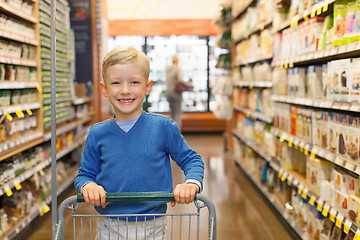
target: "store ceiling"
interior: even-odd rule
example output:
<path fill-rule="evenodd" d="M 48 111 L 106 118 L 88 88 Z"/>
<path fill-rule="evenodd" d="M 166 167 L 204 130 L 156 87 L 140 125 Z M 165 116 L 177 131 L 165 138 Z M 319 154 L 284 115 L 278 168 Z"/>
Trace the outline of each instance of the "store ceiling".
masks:
<path fill-rule="evenodd" d="M 214 19 L 219 10 L 219 0 L 195 0 L 197 1 L 189 0 L 107 0 L 108 10 L 108 20 L 117 20 L 124 19 L 128 20 L 137 19 Z"/>

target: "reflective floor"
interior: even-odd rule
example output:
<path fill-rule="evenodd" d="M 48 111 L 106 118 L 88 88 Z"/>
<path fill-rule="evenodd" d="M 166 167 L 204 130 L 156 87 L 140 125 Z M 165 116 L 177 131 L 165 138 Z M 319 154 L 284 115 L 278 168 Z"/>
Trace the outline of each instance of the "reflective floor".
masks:
<path fill-rule="evenodd" d="M 205 163 L 205 168 L 204 189 L 202 194 L 210 198 L 215 205 L 217 218 L 217 239 L 231 240 L 235 239 L 248 240 L 256 239 L 277 240 L 293 239 L 287 228 L 278 215 L 276 215 L 272 209 L 237 166 L 224 154 L 224 138 L 222 134 L 186 134 L 185 137 L 191 147 L 197 151 L 202 157 Z M 51 239 L 51 213 L 36 220 L 26 232 L 18 237 L 18 239 L 45 240 Z M 182 182 L 184 178 L 182 172 L 175 164 L 173 168 L 174 184 Z M 66 217 L 67 224 L 65 229 L 70 228 L 70 232 L 65 239 L 73 239 L 72 234 L 72 220 L 68 214 Z M 193 207 L 184 205 L 170 210 L 170 212 L 182 212 Z M 200 239 L 205 239 L 208 231 L 207 227 L 200 227 Z M 83 206 L 80 212 L 94 213 L 93 207 Z M 70 189 L 63 195 L 71 195 L 75 194 L 74 189 Z M 201 222 L 208 220 L 205 215 L 201 217 Z M 173 239 L 180 239 L 177 233 Z M 188 239 L 186 234 L 181 239 Z M 95 229 L 95 223 L 92 223 L 92 228 Z M 63 198 L 61 198 L 57 201 L 61 202 Z M 88 236 L 83 239 L 89 239 Z"/>

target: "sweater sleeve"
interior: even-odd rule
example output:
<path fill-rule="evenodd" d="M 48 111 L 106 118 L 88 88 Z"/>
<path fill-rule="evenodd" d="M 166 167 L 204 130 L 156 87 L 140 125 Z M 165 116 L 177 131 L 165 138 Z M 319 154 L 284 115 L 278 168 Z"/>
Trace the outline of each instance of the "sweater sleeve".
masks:
<path fill-rule="evenodd" d="M 95 145 L 96 141 L 94 139 L 93 133 L 92 129 L 90 129 L 86 140 L 82 156 L 81 162 L 81 166 L 77 175 L 75 179 L 75 187 L 78 192 L 81 192 L 81 188 L 88 182 L 96 182 L 96 177 L 97 175 L 100 171 L 100 166 L 101 162 L 100 158 L 99 149 L 97 149 Z"/>
<path fill-rule="evenodd" d="M 168 126 L 167 127 L 168 131 L 165 131 L 167 135 L 165 139 L 165 143 L 167 147 L 167 150 L 171 157 L 182 170 L 185 175 L 185 181 L 192 179 L 197 181 L 201 184 L 200 191 L 203 187 L 204 165 L 203 161 L 200 155 L 195 152 L 188 144 L 183 137 L 179 131 L 175 122 L 171 120 L 167 122 Z"/>

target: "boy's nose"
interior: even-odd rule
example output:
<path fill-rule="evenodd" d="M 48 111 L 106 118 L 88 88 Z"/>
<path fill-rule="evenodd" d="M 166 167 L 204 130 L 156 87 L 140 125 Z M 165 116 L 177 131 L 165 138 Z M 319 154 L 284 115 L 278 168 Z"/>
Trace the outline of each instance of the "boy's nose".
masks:
<path fill-rule="evenodd" d="M 130 92 L 130 86 L 127 84 L 122 84 L 121 90 L 121 94 L 129 94 Z"/>

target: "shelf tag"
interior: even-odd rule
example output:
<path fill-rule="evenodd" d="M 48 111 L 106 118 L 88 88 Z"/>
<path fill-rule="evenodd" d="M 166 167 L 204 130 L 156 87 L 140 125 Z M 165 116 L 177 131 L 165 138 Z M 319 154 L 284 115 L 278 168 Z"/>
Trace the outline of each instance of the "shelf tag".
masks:
<path fill-rule="evenodd" d="M 49 206 L 45 204 L 45 205 L 41 211 L 40 212 L 40 216 L 42 216 L 48 212 L 50 211 L 50 207 Z"/>
<path fill-rule="evenodd" d="M 39 172 L 41 176 L 44 176 L 45 174 L 42 168 L 41 170 L 40 168 Z"/>
<path fill-rule="evenodd" d="M 344 227 L 343 231 L 347 234 L 349 233 L 350 228 L 352 224 L 352 222 L 350 220 L 346 219 L 345 218 Z"/>
<path fill-rule="evenodd" d="M 289 141 L 288 144 L 289 147 L 293 147 L 291 146 L 293 145 L 291 141 Z"/>
<path fill-rule="evenodd" d="M 333 222 L 335 222 L 335 217 L 330 211 L 329 219 Z"/>
<path fill-rule="evenodd" d="M 287 182 L 290 187 L 291 185 L 291 181 L 288 177 Z"/>
<path fill-rule="evenodd" d="M 308 15 L 305 15 L 304 18 L 305 22 L 306 21 L 309 19 Z"/>
<path fill-rule="evenodd" d="M 22 187 L 20 183 L 16 183 L 15 186 L 16 190 L 20 190 Z"/>
<path fill-rule="evenodd" d="M 263 24 L 260 28 L 261 31 L 264 30 L 265 26 Z"/>
<path fill-rule="evenodd" d="M 290 62 L 289 65 L 290 68 L 293 68 L 294 67 L 294 63 L 292 62 Z"/>
<path fill-rule="evenodd" d="M 286 179 L 286 175 L 285 174 L 281 177 L 281 181 L 285 181 Z"/>
<path fill-rule="evenodd" d="M 356 234 L 355 232 L 354 240 L 360 240 L 360 229 L 357 229 Z"/>
<path fill-rule="evenodd" d="M 323 12 L 326 12 L 328 9 L 328 4 L 325 4 L 323 7 Z"/>
<path fill-rule="evenodd" d="M 315 203 L 315 199 L 312 197 L 310 197 L 309 203 L 312 205 L 316 204 Z"/>
<path fill-rule="evenodd" d="M 7 112 L 6 116 L 9 121 L 12 121 L 13 119 L 13 117 L 8 113 Z"/>
<path fill-rule="evenodd" d="M 342 220 L 343 222 L 344 217 L 340 215 L 338 215 L 336 219 L 336 226 L 341 229 L 342 225 Z"/>
<path fill-rule="evenodd" d="M 316 14 L 319 15 L 322 13 L 322 8 L 318 8 L 320 9 L 317 9 Z"/>
<path fill-rule="evenodd" d="M 19 110 L 15 111 L 15 112 L 18 118 L 23 118 L 24 117 L 24 113 L 20 110 Z"/>
<path fill-rule="evenodd" d="M 31 110 L 30 109 L 26 109 L 26 112 L 31 116 L 33 114 Z"/>
<path fill-rule="evenodd" d="M 302 197 L 305 199 L 307 199 L 307 192 L 306 194 L 305 189 L 302 194 Z"/>
<path fill-rule="evenodd" d="M 311 152 L 310 156 L 313 158 L 315 158 L 315 153 L 313 152 Z"/>
<path fill-rule="evenodd" d="M 297 194 L 301 194 L 302 190 L 300 186 L 299 185 L 297 192 L 299 193 Z"/>
<path fill-rule="evenodd" d="M 282 176 L 282 174 L 280 170 L 278 173 L 278 177 L 281 178 Z"/>
<path fill-rule="evenodd" d="M 8 197 L 12 196 L 13 192 L 12 191 L 9 187 L 10 186 L 5 186 L 5 192 Z"/>
<path fill-rule="evenodd" d="M 280 142 L 284 142 L 285 138 L 283 137 L 281 137 L 280 140 Z"/>
<path fill-rule="evenodd" d="M 298 145 L 296 144 L 294 144 L 294 148 L 297 150 L 298 149 Z"/>
<path fill-rule="evenodd" d="M 323 209 L 322 204 L 320 203 L 317 204 L 317 209 L 321 212 Z M 323 214 L 325 217 L 324 213 Z"/>
<path fill-rule="evenodd" d="M 314 10 L 311 14 L 311 17 L 315 17 L 316 13 Z"/>
<path fill-rule="evenodd" d="M 302 146 L 300 146 L 300 151 L 303 152 L 303 150 L 304 150 Z"/>
<path fill-rule="evenodd" d="M 39 86 L 36 87 L 39 92 L 42 92 L 42 88 Z"/>
<path fill-rule="evenodd" d="M 304 153 L 306 156 L 310 154 L 309 153 L 308 149 L 305 148 L 304 151 Z"/>

